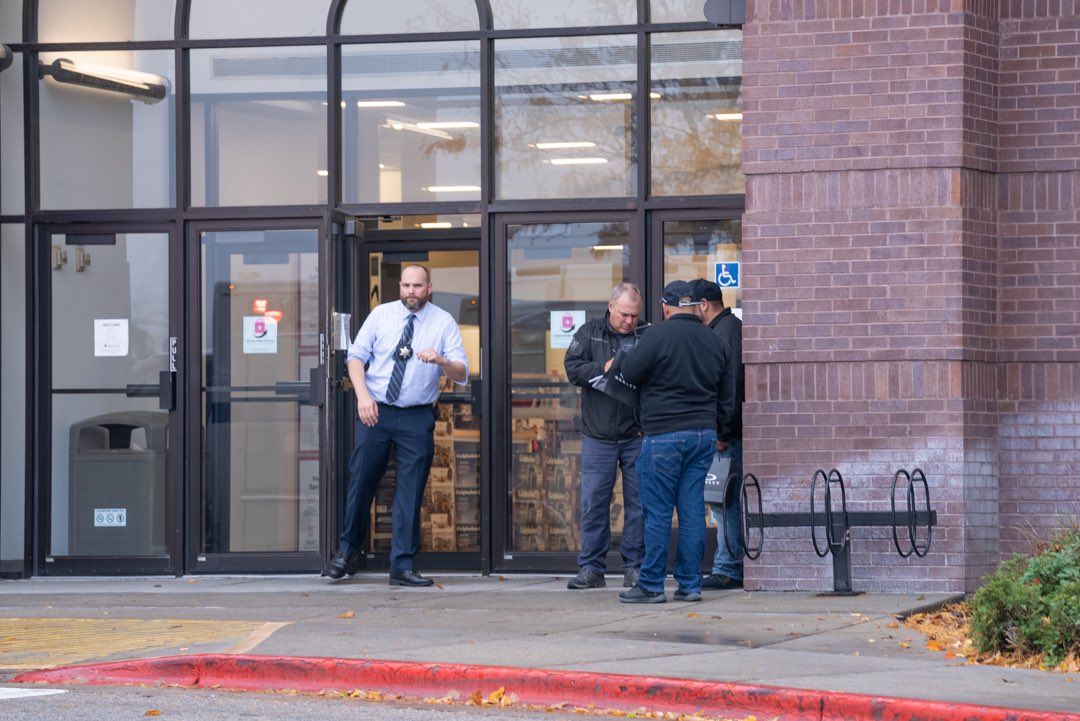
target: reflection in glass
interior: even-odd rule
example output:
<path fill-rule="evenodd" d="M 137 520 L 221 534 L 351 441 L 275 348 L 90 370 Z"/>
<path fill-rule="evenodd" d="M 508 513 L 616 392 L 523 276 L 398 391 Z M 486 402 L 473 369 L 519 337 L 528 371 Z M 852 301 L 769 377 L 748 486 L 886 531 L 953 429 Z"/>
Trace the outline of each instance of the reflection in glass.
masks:
<path fill-rule="evenodd" d="M 196 39 L 269 37 L 307 37 L 325 34 L 330 0 L 191 0 L 189 27 L 189 38 Z"/>
<path fill-rule="evenodd" d="M 704 0 L 650 0 L 650 23 L 701 22 L 705 20 L 703 7 L 705 3 Z"/>
<path fill-rule="evenodd" d="M 435 453 L 425 492 L 421 515 L 421 551 L 452 552 L 478 552 L 481 544 L 480 522 L 481 510 L 480 416 L 474 415 L 470 394 L 443 376 L 434 431 Z M 480 377 L 479 251 L 429 251 L 409 254 L 372 252 L 369 256 L 369 288 L 382 290 L 371 295 L 370 308 L 399 298 L 398 287 L 402 268 L 417 262 L 430 270 L 433 289 L 431 302 L 450 314 L 458 324 L 468 359 L 470 381 L 477 382 Z M 392 453 L 387 471 L 379 485 L 373 507 L 369 550 L 380 553 L 389 553 L 391 540 L 391 506 L 395 490 L 396 464 Z"/>
<path fill-rule="evenodd" d="M 192 102 L 192 204 L 197 206 L 321 204 L 327 201 L 326 88 L 325 47 L 277 47 L 191 50 Z"/>
<path fill-rule="evenodd" d="M 42 53 L 39 61 L 46 67 L 61 58 L 91 69 L 86 72 L 110 71 L 150 73 L 166 80 L 165 99 L 161 101 L 77 84 L 59 83 L 48 76 L 40 81 L 40 120 L 41 206 L 47 209 L 94 209 L 171 207 L 174 203 L 173 187 L 175 146 L 173 115 L 175 96 L 173 89 L 173 52 L 161 50 Z"/>
<path fill-rule="evenodd" d="M 624 197 L 633 195 L 636 163 L 632 139 L 637 51 L 633 35 L 500 40 L 496 42 L 496 192 L 499 198 Z"/>
<path fill-rule="evenodd" d="M 45 43 L 59 43 L 158 40 L 171 40 L 174 36 L 175 0 L 143 0 L 124 2 L 88 2 L 84 0 L 38 0 L 38 41 Z M 21 27 L 20 18 L 12 27 Z"/>
<path fill-rule="evenodd" d="M 10 45 L 23 42 L 22 27 L 23 13 L 22 0 L 6 0 L 0 3 L 0 42 Z"/>
<path fill-rule="evenodd" d="M 210 553 L 239 552 L 315 552 L 319 549 L 320 445 L 318 408 L 312 404 L 311 372 L 319 366 L 318 232 L 314 230 L 213 232 L 202 234 L 203 422 L 202 551 Z"/>
<path fill-rule="evenodd" d="M 53 235 L 50 239 L 53 254 L 66 254 L 66 261 L 50 272 L 54 321 L 52 327 L 52 382 L 54 390 L 78 388 L 124 388 L 129 384 L 158 384 L 158 372 L 166 369 L 168 349 L 168 236 L 164 234 L 118 234 L 114 236 Z"/>
<path fill-rule="evenodd" d="M 25 212 L 25 176 L 23 131 L 24 127 L 22 112 L 7 112 L 0 123 L 0 174 L 3 180 L 0 184 L 0 214 L 21 215 Z M 11 66 L 0 74 L 0 107 L 13 109 L 22 107 L 23 99 L 23 54 L 15 52 Z"/>
<path fill-rule="evenodd" d="M 545 0 L 541 2 L 534 0 L 490 0 L 495 29 L 525 29 L 563 27 L 573 27 L 635 24 L 637 19 L 635 0 Z"/>
<path fill-rule="evenodd" d="M 23 225 L 3 224 L 0 228 L 0 308 L 4 309 L 0 316 L 0 397 L 3 401 L 0 405 L 0 561 L 18 561 L 21 567 L 24 547 L 25 511 L 25 483 L 26 473 L 25 454 L 29 438 L 25 412 L 27 380 L 26 355 L 27 345 L 26 322 L 26 296 L 27 272 L 25 230 Z"/>
<path fill-rule="evenodd" d="M 159 556 L 165 553 L 164 534 L 168 413 L 158 409 L 159 373 L 168 369 L 168 236 L 164 234 L 91 235 L 51 235 L 51 257 L 68 260 L 50 265 L 52 349 L 51 478 L 51 554 L 56 555 L 91 556 Z"/>
<path fill-rule="evenodd" d="M 384 0 L 348 0 L 342 15 L 340 30 L 341 35 L 364 35 L 433 32 L 475 31 L 479 29 L 479 16 L 475 0 L 395 0 L 389 3 Z"/>
<path fill-rule="evenodd" d="M 719 30 L 699 33 L 657 34 L 652 36 L 651 94 L 652 173 L 651 195 L 703 195 L 744 193 L 745 180 L 741 170 L 741 89 L 742 57 L 741 30 Z"/>
<path fill-rule="evenodd" d="M 479 200 L 481 179 L 480 74 L 478 41 L 437 43 L 407 43 L 388 45 L 344 46 L 342 53 L 343 90 L 344 182 L 344 202 L 379 203 Z"/>
<path fill-rule="evenodd" d="M 699 278 L 716 280 L 719 267 L 724 263 L 741 262 L 742 223 L 740 219 L 722 220 L 687 220 L 667 221 L 663 222 L 664 284 L 677 279 L 685 280 Z M 724 305 L 733 309 L 735 314 L 741 316 L 742 278 L 738 287 L 723 289 Z"/>
<path fill-rule="evenodd" d="M 509 485 L 511 512 L 508 547 L 516 551 L 545 551 L 572 552 L 580 549 L 578 528 L 581 438 L 573 420 L 580 414 L 578 388 L 567 381 L 563 363 L 569 340 L 565 333 L 587 321 L 604 315 L 612 288 L 629 277 L 629 226 L 623 222 L 602 223 L 538 224 L 508 226 L 510 289 L 510 405 L 511 471 Z M 623 514 L 612 513 L 613 522 Z M 612 536 L 620 535 L 616 525 Z"/>

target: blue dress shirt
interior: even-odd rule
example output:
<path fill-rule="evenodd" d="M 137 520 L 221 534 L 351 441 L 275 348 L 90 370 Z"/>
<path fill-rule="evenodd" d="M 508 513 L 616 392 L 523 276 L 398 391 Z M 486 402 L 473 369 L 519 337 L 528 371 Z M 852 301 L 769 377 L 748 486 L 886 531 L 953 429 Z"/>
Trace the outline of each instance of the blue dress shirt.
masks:
<path fill-rule="evenodd" d="M 394 405 L 402 407 L 433 404 L 438 398 L 441 367 L 434 363 L 423 363 L 416 358 L 416 352 L 431 348 L 449 360 L 463 363 L 468 371 L 468 361 L 457 324 L 449 313 L 429 302 L 416 315 L 411 345 L 413 352 L 406 365 L 399 396 Z M 394 359 L 409 310 L 400 300 L 380 304 L 368 315 L 349 348 L 346 363 L 356 360 L 369 365 L 364 375 L 370 396 L 378 402 L 385 402 L 386 392 L 394 366 Z"/>

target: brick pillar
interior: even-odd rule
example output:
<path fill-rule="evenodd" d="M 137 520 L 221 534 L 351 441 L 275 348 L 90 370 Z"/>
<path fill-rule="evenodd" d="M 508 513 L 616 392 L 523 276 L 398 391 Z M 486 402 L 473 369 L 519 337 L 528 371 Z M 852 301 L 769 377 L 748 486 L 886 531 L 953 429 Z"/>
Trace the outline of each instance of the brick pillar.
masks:
<path fill-rule="evenodd" d="M 963 591 L 972 589 L 996 561 L 998 541 L 997 395 L 997 188 L 995 175 L 998 29 L 997 3 L 968 0 L 889 0 L 841 3 L 750 1 L 744 31 L 744 170 L 747 180 L 743 257 L 746 267 L 744 351 L 747 373 L 745 420 L 746 467 L 762 481 L 765 512 L 809 511 L 810 480 L 815 470 L 837 468 L 845 478 L 849 510 L 888 510 L 891 481 L 897 469 L 925 471 L 939 522 L 928 557 L 902 560 L 893 549 L 890 529 L 855 528 L 852 537 L 856 591 Z M 827 590 L 832 588 L 832 563 L 814 555 L 807 529 L 768 529 L 761 559 L 747 567 L 748 588 Z"/>

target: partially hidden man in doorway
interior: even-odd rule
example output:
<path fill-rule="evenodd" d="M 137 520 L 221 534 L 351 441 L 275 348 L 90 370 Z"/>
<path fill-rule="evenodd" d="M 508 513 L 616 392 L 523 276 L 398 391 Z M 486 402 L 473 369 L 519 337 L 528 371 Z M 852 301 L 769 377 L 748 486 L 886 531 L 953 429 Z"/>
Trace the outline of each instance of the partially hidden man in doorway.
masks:
<path fill-rule="evenodd" d="M 396 484 L 392 508 L 392 530 L 389 583 L 393 586 L 431 586 L 434 581 L 419 574 L 412 565 L 420 544 L 420 515 L 423 495 L 434 454 L 435 407 L 442 373 L 457 384 L 464 385 L 468 377 L 467 359 L 458 326 L 450 314 L 429 302 L 433 290 L 429 271 L 421 265 L 408 265 L 401 270 L 400 300 L 380 304 L 369 314 L 348 350 L 347 369 L 357 400 L 358 423 L 355 432 L 355 443 L 349 464 L 350 474 L 343 529 L 339 539 L 339 549 L 327 572 L 333 580 L 357 572 L 373 499 L 387 466 L 391 445 L 396 455 Z"/>

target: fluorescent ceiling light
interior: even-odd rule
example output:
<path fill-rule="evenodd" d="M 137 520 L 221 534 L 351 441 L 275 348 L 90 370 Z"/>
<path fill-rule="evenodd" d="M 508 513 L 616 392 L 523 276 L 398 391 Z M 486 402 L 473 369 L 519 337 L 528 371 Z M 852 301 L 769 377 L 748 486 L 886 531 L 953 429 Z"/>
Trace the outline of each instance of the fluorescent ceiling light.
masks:
<path fill-rule="evenodd" d="M 481 189 L 479 186 L 471 185 L 450 185 L 446 186 L 431 186 L 426 188 L 427 191 L 436 193 L 441 192 L 477 192 Z"/>
<path fill-rule="evenodd" d="M 595 101 L 620 101 L 629 100 L 633 97 L 632 93 L 626 92 L 622 92 L 618 93 L 600 93 L 587 95 L 588 99 Z"/>
<path fill-rule="evenodd" d="M 563 142 L 540 142 L 535 144 L 535 148 L 542 150 L 564 149 L 585 148 L 595 147 L 596 143 L 589 141 L 567 141 Z"/>
<path fill-rule="evenodd" d="M 650 98 L 655 100 L 657 99 L 661 99 L 662 97 L 661 93 L 655 92 L 650 92 Z"/>
<path fill-rule="evenodd" d="M 723 121 L 731 121 L 742 120 L 743 116 L 742 112 L 732 112 L 730 113 L 717 113 L 710 116 L 716 119 Z"/>
<path fill-rule="evenodd" d="M 472 121 L 439 121 L 437 122 L 416 122 L 416 127 L 422 129 L 449 129 L 472 128 L 479 128 L 479 123 Z"/>
<path fill-rule="evenodd" d="M 595 157 L 585 157 L 581 158 L 554 158 L 547 161 L 554 165 L 574 165 L 597 164 L 604 164 L 608 162 L 607 158 Z"/>
<path fill-rule="evenodd" d="M 370 100 L 366 101 L 362 100 L 357 102 L 357 108 L 375 108 L 398 107 L 404 107 L 405 103 L 401 101 L 391 100 Z"/>
<path fill-rule="evenodd" d="M 442 130 L 427 128 L 421 128 L 418 124 L 391 118 L 386 121 L 382 127 L 390 128 L 396 130 L 405 130 L 435 137 L 446 140 L 453 139 L 452 135 Z"/>
<path fill-rule="evenodd" d="M 329 174 L 328 170 L 324 169 L 318 169 L 317 171 L 316 169 L 316 174 L 320 177 L 327 177 Z"/>
<path fill-rule="evenodd" d="M 591 250 L 600 251 L 620 251 L 624 249 L 624 245 L 594 245 Z"/>
<path fill-rule="evenodd" d="M 168 79 L 159 75 L 127 69 L 74 61 L 60 57 L 48 65 L 39 65 L 39 77 L 50 76 L 57 82 L 75 85 L 128 95 L 148 103 L 158 102 L 167 96 L 170 88 Z"/>
<path fill-rule="evenodd" d="M 422 222 L 419 226 L 423 229 L 445 229 L 452 228 L 452 224 L 449 222 Z"/>

